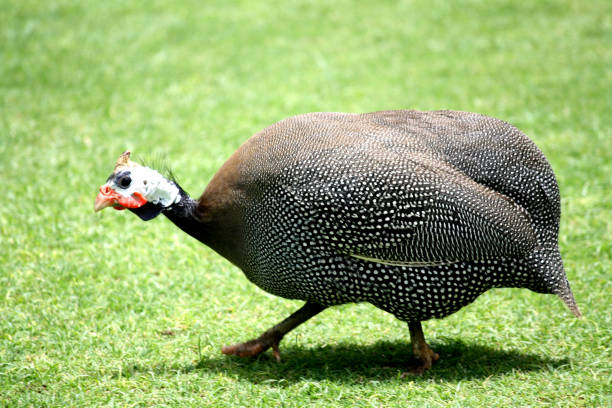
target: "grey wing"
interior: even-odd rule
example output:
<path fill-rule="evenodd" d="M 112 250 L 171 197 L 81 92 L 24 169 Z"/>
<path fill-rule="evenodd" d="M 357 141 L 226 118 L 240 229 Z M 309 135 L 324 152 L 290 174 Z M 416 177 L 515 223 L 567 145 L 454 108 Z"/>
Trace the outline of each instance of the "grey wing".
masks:
<path fill-rule="evenodd" d="M 300 199 L 308 213 L 306 228 L 318 231 L 316 246 L 337 251 L 358 258 L 386 264 L 413 266 L 436 265 L 464 261 L 491 259 L 506 256 L 518 256 L 528 253 L 536 246 L 536 238 L 528 213 L 509 198 L 475 182 L 451 167 L 437 162 L 433 165 L 427 162 L 409 161 L 400 166 L 383 167 L 366 172 L 346 173 L 341 177 L 322 183 L 319 179 L 312 188 L 303 190 Z"/>

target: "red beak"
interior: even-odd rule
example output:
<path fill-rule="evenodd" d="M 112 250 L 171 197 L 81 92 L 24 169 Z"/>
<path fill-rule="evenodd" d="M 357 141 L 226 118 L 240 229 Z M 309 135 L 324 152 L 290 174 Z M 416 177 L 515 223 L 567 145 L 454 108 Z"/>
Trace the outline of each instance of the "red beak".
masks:
<path fill-rule="evenodd" d="M 110 206 L 118 210 L 123 210 L 126 208 L 138 208 L 147 203 L 147 200 L 138 192 L 133 193 L 132 196 L 126 197 L 119 194 L 106 184 L 100 187 L 100 191 L 96 198 L 94 205 L 94 209 L 96 212 Z"/>
<path fill-rule="evenodd" d="M 94 205 L 94 209 L 96 212 L 113 205 L 118 204 L 120 195 L 117 193 L 106 184 L 100 187 L 100 191 L 96 198 Z"/>

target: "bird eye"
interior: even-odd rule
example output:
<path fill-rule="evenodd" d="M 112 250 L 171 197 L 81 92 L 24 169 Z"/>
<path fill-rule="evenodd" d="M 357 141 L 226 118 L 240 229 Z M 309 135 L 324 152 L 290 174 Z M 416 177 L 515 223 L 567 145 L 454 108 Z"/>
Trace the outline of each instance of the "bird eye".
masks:
<path fill-rule="evenodd" d="M 118 183 L 121 188 L 128 188 L 130 185 L 132 180 L 131 179 L 129 176 L 124 176 L 119 179 Z"/>

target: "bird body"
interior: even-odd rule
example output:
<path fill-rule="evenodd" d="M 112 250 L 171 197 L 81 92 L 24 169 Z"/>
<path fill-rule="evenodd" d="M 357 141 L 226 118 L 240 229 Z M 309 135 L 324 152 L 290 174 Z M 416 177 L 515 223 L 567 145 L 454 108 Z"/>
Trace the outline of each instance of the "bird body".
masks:
<path fill-rule="evenodd" d="M 559 295 L 575 314 L 579 314 L 564 271 L 557 241 L 560 216 L 559 192 L 553 171 L 541 151 L 518 129 L 502 121 L 474 113 L 447 111 L 385 111 L 365 114 L 311 113 L 286 119 L 259 132 L 242 145 L 217 172 L 198 201 L 193 200 L 179 187 L 181 197 L 169 206 L 150 203 L 132 210 L 147 220 L 161 211 L 182 229 L 218 252 L 243 270 L 248 279 L 267 292 L 283 297 L 305 300 L 314 314 L 326 307 L 351 302 L 368 302 L 410 323 L 447 316 L 468 304 L 492 287 L 518 287 Z M 107 185 L 114 192 L 119 176 L 129 170 L 127 159 L 118 164 Z M 414 344 L 421 329 L 411 325 Z M 428 349 L 423 339 L 420 349 Z M 242 355 L 233 348 L 230 353 Z"/>

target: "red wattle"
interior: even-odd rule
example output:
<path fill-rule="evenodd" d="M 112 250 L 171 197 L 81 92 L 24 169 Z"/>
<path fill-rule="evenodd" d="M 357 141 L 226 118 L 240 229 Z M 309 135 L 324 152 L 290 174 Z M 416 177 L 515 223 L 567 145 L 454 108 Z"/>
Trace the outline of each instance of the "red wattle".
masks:
<path fill-rule="evenodd" d="M 118 204 L 125 208 L 119 208 L 115 207 L 116 209 L 133 208 L 138 208 L 147 203 L 147 201 L 141 193 L 135 191 L 131 196 L 125 197 L 120 195 L 118 199 Z"/>

